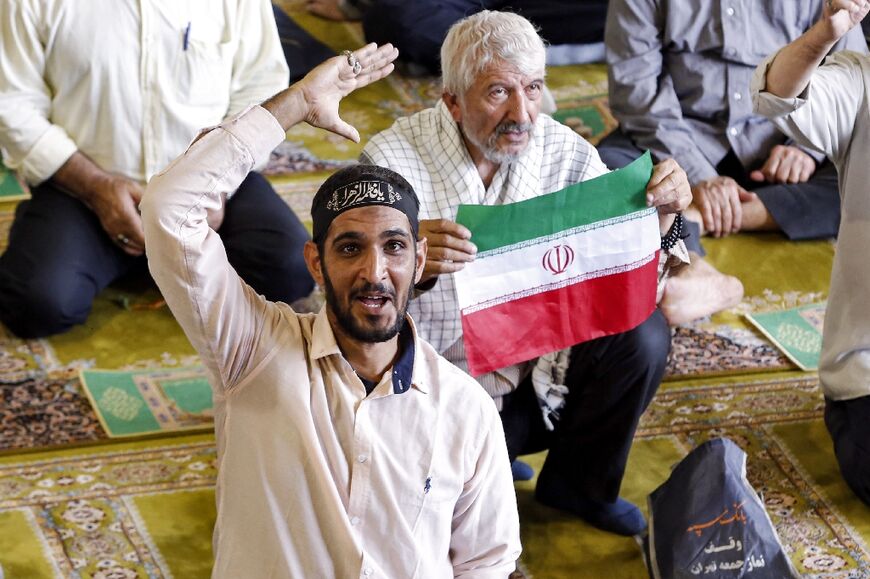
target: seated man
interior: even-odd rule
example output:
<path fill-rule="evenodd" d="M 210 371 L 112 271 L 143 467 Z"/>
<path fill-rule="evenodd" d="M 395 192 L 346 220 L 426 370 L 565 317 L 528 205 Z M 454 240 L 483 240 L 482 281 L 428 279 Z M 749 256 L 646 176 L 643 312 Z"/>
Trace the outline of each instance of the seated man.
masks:
<path fill-rule="evenodd" d="M 391 128 L 375 136 L 363 149 L 363 160 L 395 169 L 412 183 L 421 200 L 421 234 L 428 239 L 429 253 L 411 310 L 421 332 L 446 358 L 465 370 L 467 366 L 452 273 L 474 259 L 476 250 L 468 230 L 454 222 L 459 203 L 500 204 L 539 196 L 608 172 L 593 147 L 570 129 L 539 112 L 545 73 L 544 44 L 529 21 L 513 13 L 483 11 L 453 25 L 442 47 L 443 97 L 437 106 L 396 122 Z M 549 454 L 537 482 L 536 497 L 542 502 L 574 513 L 600 528 L 629 536 L 646 528 L 640 510 L 618 496 L 631 443 L 639 418 L 659 386 L 670 344 L 670 331 L 659 310 L 634 330 L 577 345 L 562 357 L 508 367 L 478 378 L 500 407 L 511 457 L 549 447 Z M 683 171 L 672 160 L 657 165 L 649 185 L 648 201 L 659 208 L 661 234 L 678 245 L 662 244 L 665 250 L 683 248 L 674 214 L 689 205 L 691 193 Z M 547 430 L 532 385 L 533 370 L 546 375 L 561 371 L 570 393 L 554 431 Z"/>
<path fill-rule="evenodd" d="M 81 3 L 64 0 L 11 0 L 0 2 L 0 146 L 7 166 L 18 170 L 32 186 L 32 199 L 19 204 L 10 233 L 8 249 L 0 258 L 0 321 L 19 337 L 32 338 L 59 333 L 85 321 L 97 294 L 112 281 L 143 263 L 144 244 L 141 220 L 136 208 L 148 179 L 182 151 L 199 130 L 268 97 L 287 86 L 288 74 L 271 7 L 265 0 L 183 0 L 167 3 L 109 0 Z M 256 290 L 270 299 L 290 302 L 309 294 L 314 284 L 302 260 L 302 247 L 308 236 L 303 226 L 262 176 L 253 172 L 240 186 L 222 221 L 218 213 L 210 221 L 223 237 L 231 263 Z"/>
<path fill-rule="evenodd" d="M 870 271 L 866 255 L 870 248 L 870 196 L 867 191 L 870 180 L 870 120 L 867 113 L 870 82 L 870 57 L 861 53 L 843 52 L 832 55 L 820 66 L 823 59 L 841 39 L 862 28 L 858 25 L 870 10 L 867 0 L 827 0 L 818 23 L 797 39 L 759 65 L 752 83 L 752 100 L 756 111 L 772 119 L 776 126 L 806 146 L 812 146 L 823 152 L 837 168 L 840 177 L 843 215 L 831 279 L 830 292 L 825 318 L 819 377 L 825 397 L 825 421 L 834 443 L 834 450 L 844 479 L 862 501 L 870 505 L 870 373 L 870 310 L 867 306 L 867 297 L 870 293 Z"/>
<path fill-rule="evenodd" d="M 360 166 L 344 169 L 323 183 L 312 204 L 314 241 L 305 245 L 305 261 L 312 275 L 326 289 L 326 305 L 319 314 L 297 314 L 287 305 L 266 300 L 245 283 L 229 263 L 221 239 L 208 226 L 206 218 L 284 138 L 285 131 L 302 120 L 358 141 L 358 133 L 338 117 L 338 103 L 347 93 L 389 74 L 397 52 L 390 46 L 369 45 L 348 56 L 329 59 L 294 86 L 200 137 L 166 172 L 153 178 L 141 203 L 149 265 L 172 310 L 206 364 L 214 391 L 219 470 L 214 578 L 413 577 L 508 577 L 520 553 L 518 513 L 501 425 L 492 401 L 474 381 L 450 365 L 417 335 L 405 308 L 425 263 L 426 240 L 418 238 L 418 203 L 412 187 L 396 173 L 378 167 Z"/>
<path fill-rule="evenodd" d="M 742 231 L 780 230 L 791 239 L 825 238 L 836 235 L 839 222 L 839 202 L 836 169 L 819 154 L 792 142 L 766 119 L 752 113 L 749 95 L 749 81 L 756 64 L 766 55 L 798 37 L 821 11 L 822 0 L 803 2 L 768 0 L 732 6 L 710 0 L 691 2 L 684 0 L 610 0 L 605 36 L 608 67 L 609 104 L 621 128 L 599 143 L 600 158 L 611 168 L 621 168 L 649 148 L 656 159 L 675 158 L 686 171 L 693 188 L 694 206 L 686 215 L 696 233 L 709 233 L 718 237 Z M 669 285 L 662 307 L 671 323 L 682 323 L 734 305 L 742 298 L 742 286 L 736 278 L 722 275 L 703 260 L 696 259 Z M 832 49 L 868 50 L 859 28 L 854 30 Z M 703 255 L 695 234 L 689 248 Z"/>
<path fill-rule="evenodd" d="M 402 60 L 416 65 L 431 73 L 437 74 L 440 70 L 439 54 L 441 45 L 450 26 L 464 17 L 484 9 L 497 10 L 509 10 L 523 15 L 541 29 L 541 34 L 549 44 L 564 48 L 557 53 L 550 53 L 555 58 L 588 61 L 592 58 L 603 59 L 603 35 L 607 6 L 606 0 L 488 0 L 306 0 L 309 12 L 334 20 L 361 19 L 367 40 L 380 43 L 391 42 L 400 50 Z"/>

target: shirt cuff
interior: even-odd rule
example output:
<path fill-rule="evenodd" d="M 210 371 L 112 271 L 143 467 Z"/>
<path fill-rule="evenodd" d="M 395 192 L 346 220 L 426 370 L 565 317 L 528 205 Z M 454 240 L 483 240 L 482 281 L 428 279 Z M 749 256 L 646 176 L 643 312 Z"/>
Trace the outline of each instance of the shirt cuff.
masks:
<path fill-rule="evenodd" d="M 774 95 L 765 90 L 768 71 L 778 52 L 768 57 L 756 68 L 750 83 L 750 90 L 752 98 L 754 112 L 769 118 L 785 116 L 795 111 L 806 103 L 806 97 L 809 86 L 797 97 L 789 98 L 782 98 Z"/>
<path fill-rule="evenodd" d="M 814 159 L 817 165 L 821 163 L 826 159 L 826 155 L 816 150 L 797 143 L 797 142 L 792 139 L 787 139 L 784 145 L 796 147 Z"/>
<path fill-rule="evenodd" d="M 51 125 L 36 142 L 31 148 L 18 167 L 10 167 L 20 169 L 25 180 L 32 185 L 37 185 L 45 181 L 55 174 L 78 149 L 75 143 L 62 128 L 56 125 Z"/>
<path fill-rule="evenodd" d="M 694 155 L 690 156 L 680 156 L 678 162 L 685 172 L 690 183 L 693 186 L 703 181 L 715 178 L 719 175 L 715 167 L 705 158 L 697 158 Z"/>

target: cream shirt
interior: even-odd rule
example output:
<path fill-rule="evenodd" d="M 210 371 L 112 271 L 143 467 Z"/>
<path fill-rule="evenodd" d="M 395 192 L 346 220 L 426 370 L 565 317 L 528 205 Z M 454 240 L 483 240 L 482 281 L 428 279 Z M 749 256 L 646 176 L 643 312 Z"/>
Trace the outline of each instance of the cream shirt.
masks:
<path fill-rule="evenodd" d="M 870 251 L 870 162 L 870 56 L 844 51 L 832 55 L 816 70 L 806 90 L 796 98 L 781 99 L 765 91 L 767 70 L 775 55 L 762 62 L 756 70 L 752 83 L 753 104 L 756 111 L 770 118 L 784 132 L 806 146 L 811 146 L 827 155 L 838 170 L 842 214 L 825 318 L 819 375 L 825 396 L 835 400 L 845 400 L 870 395 L 870 269 L 867 256 Z"/>
<path fill-rule="evenodd" d="M 150 268 L 170 307 L 207 366 L 214 392 L 219 471 L 217 487 L 218 514 L 214 539 L 216 561 L 212 577 L 309 578 L 508 577 L 520 553 L 517 507 L 502 427 L 493 402 L 478 384 L 438 355 L 431 346 L 417 337 L 411 389 L 396 395 L 388 371 L 370 396 L 340 351 L 325 313 L 298 316 L 286 304 L 267 302 L 242 281 L 228 263 L 221 240 L 206 224 L 206 210 L 220 207 L 220 193 L 234 190 L 254 165 L 283 140 L 285 134 L 273 116 L 258 106 L 203 136 L 164 173 L 152 178 L 141 206 Z"/>
<path fill-rule="evenodd" d="M 182 152 L 201 127 L 217 124 L 226 117 L 263 100 L 287 86 L 288 73 L 270 3 L 263 0 L 4 0 L 0 2 L 0 148 L 7 166 L 20 170 L 27 181 L 35 185 L 51 177 L 78 148 L 104 169 L 144 183 Z"/>

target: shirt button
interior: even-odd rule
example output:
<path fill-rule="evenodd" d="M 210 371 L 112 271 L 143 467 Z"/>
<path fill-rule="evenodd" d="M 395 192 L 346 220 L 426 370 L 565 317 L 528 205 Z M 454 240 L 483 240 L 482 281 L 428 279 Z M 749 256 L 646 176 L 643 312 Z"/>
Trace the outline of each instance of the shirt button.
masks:
<path fill-rule="evenodd" d="M 366 462 L 368 457 L 366 455 L 362 454 L 361 454 L 357 457 L 357 461 L 360 463 L 362 463 Z"/>
<path fill-rule="evenodd" d="M 738 101 L 742 100 L 742 94 L 738 92 L 736 93 L 734 93 L 733 97 L 735 101 Z"/>
<path fill-rule="evenodd" d="M 355 526 L 359 525 L 361 521 L 359 517 L 353 516 L 350 521 L 352 525 Z"/>
<path fill-rule="evenodd" d="M 731 47 L 727 49 L 726 52 L 728 55 L 732 56 L 736 55 L 737 52 L 735 48 Z"/>
<path fill-rule="evenodd" d="M 372 568 L 367 568 L 363 570 L 364 574 L 364 575 L 368 576 L 372 575 L 373 572 Z"/>
<path fill-rule="evenodd" d="M 737 128 L 735 127 L 731 127 L 729 130 L 729 134 L 732 136 L 737 136 L 738 132 L 739 132 Z"/>
<path fill-rule="evenodd" d="M 726 9 L 726 13 L 728 16 L 732 16 L 735 14 L 735 10 L 731 7 L 730 7 Z"/>

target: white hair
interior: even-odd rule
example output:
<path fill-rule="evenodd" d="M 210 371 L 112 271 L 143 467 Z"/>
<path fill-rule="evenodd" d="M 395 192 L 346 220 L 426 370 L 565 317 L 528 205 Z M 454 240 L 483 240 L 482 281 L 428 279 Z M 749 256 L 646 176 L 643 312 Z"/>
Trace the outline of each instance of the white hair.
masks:
<path fill-rule="evenodd" d="M 515 67 L 521 74 L 531 76 L 544 69 L 546 60 L 545 45 L 535 28 L 526 18 L 514 13 L 484 10 L 461 20 L 451 26 L 441 48 L 442 85 L 445 92 L 458 96 L 468 90 L 477 76 L 495 61 L 501 61 Z"/>

